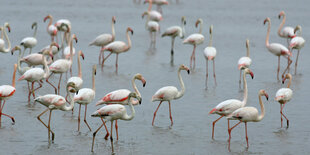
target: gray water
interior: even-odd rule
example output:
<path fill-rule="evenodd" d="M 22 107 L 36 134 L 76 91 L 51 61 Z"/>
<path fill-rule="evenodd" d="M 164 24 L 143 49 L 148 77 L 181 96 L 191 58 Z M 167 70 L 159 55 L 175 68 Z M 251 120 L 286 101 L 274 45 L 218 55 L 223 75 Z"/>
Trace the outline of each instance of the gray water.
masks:
<path fill-rule="evenodd" d="M 81 131 L 77 133 L 77 125 L 78 105 L 73 113 L 54 110 L 52 116 L 51 126 L 56 135 L 54 143 L 48 144 L 47 129 L 35 118 L 47 108 L 40 104 L 28 106 L 27 99 L 27 86 L 25 81 L 18 81 L 15 95 L 7 101 L 3 112 L 15 116 L 16 124 L 12 125 L 9 119 L 3 117 L 0 132 L 0 154 L 90 154 L 92 136 L 92 132 L 102 124 L 99 118 L 90 118 L 90 114 L 96 110 L 95 102 L 108 92 L 122 88 L 132 89 L 130 80 L 135 73 L 141 73 L 148 82 L 144 89 L 141 83 L 137 82 L 143 98 L 143 104 L 135 107 L 136 115 L 132 121 L 119 121 L 119 140 L 114 142 L 115 154 L 248 154 L 308 154 L 310 150 L 310 129 L 307 117 L 310 106 L 308 102 L 310 72 L 308 59 L 310 58 L 309 47 L 307 43 L 301 51 L 298 69 L 298 74 L 293 76 L 292 89 L 294 93 L 293 99 L 285 106 L 284 112 L 290 121 L 290 129 L 280 128 L 280 105 L 273 99 L 278 88 L 286 87 L 276 80 L 277 57 L 268 52 L 264 44 L 267 29 L 267 25 L 263 26 L 263 22 L 266 17 L 271 17 L 271 31 L 270 42 L 278 42 L 286 45 L 286 40 L 277 36 L 276 31 L 281 21 L 277 17 L 281 10 L 285 10 L 287 17 L 286 25 L 293 26 L 300 24 L 303 29 L 303 36 L 307 41 L 310 35 L 309 8 L 310 2 L 305 0 L 292 1 L 288 0 L 275 0 L 251 1 L 245 0 L 181 1 L 177 4 L 174 0 L 167 6 L 163 7 L 163 20 L 160 24 L 162 33 L 169 26 L 180 24 L 181 15 L 187 16 L 186 35 L 199 31 L 193 27 L 195 22 L 199 17 L 204 20 L 203 33 L 206 39 L 204 43 L 197 47 L 196 58 L 196 70 L 189 75 L 184 72 L 181 73 L 186 87 L 185 95 L 178 100 L 172 101 L 172 110 L 174 125 L 170 127 L 168 104 L 164 103 L 158 111 L 154 126 L 150 125 L 158 102 L 150 102 L 151 97 L 159 88 L 169 85 L 180 86 L 177 77 L 177 69 L 180 64 L 188 65 L 193 46 L 183 45 L 178 37 L 175 43 L 175 65 L 170 67 L 170 38 L 157 38 L 156 49 L 149 49 L 150 40 L 148 31 L 144 29 L 145 21 L 141 19 L 141 14 L 147 9 L 147 5 L 137 4 L 130 0 L 116 1 L 104 1 L 100 0 L 84 1 L 10 0 L 1 0 L 0 10 L 1 18 L 0 23 L 9 22 L 12 30 L 9 36 L 13 46 L 19 44 L 22 38 L 32 35 L 31 25 L 33 21 L 38 21 L 38 43 L 32 52 L 37 52 L 51 41 L 42 18 L 49 14 L 53 15 L 54 20 L 65 18 L 70 20 L 72 24 L 72 32 L 76 34 L 79 42 L 75 46 L 76 50 L 83 50 L 86 59 L 82 63 L 82 69 L 84 82 L 83 87 L 91 87 L 91 66 L 98 63 L 99 47 L 89 47 L 88 43 L 101 33 L 111 33 L 111 17 L 116 15 L 116 40 L 126 41 L 125 30 L 129 25 L 135 31 L 132 37 L 132 48 L 128 52 L 119 55 L 119 72 L 115 75 L 115 54 L 107 60 L 103 71 L 98 69 L 96 80 L 96 98 L 88 107 L 87 119 L 93 131 L 89 132 L 82 120 Z M 215 140 L 211 140 L 212 122 L 219 116 L 207 115 L 209 111 L 219 103 L 230 98 L 242 99 L 243 95 L 238 86 L 239 74 L 237 67 L 237 62 L 240 57 L 245 55 L 245 41 L 247 37 L 250 41 L 251 58 L 253 62 L 251 68 L 255 75 L 254 80 L 248 79 L 249 98 L 247 106 L 254 106 L 259 109 L 257 93 L 261 89 L 265 89 L 271 98 L 267 103 L 264 98 L 266 113 L 265 117 L 261 122 L 253 123 L 248 123 L 249 148 L 247 151 L 243 124 L 233 130 L 232 135 L 231 153 L 227 149 L 227 121 L 223 119 L 216 124 Z M 208 26 L 214 24 L 213 45 L 217 48 L 216 67 L 218 87 L 214 87 L 213 78 L 209 78 L 209 88 L 205 90 L 205 59 L 202 52 L 208 44 Z M 13 64 L 17 61 L 17 54 L 13 56 L 1 53 L 1 65 L 0 72 L 1 84 L 11 84 Z M 102 128 L 97 135 L 94 148 L 95 154 L 111 154 L 111 143 L 103 139 L 105 132 Z M 37 95 L 43 95 L 54 92 L 45 82 L 43 88 L 38 91 Z M 77 75 L 77 66 L 75 57 L 73 67 L 73 75 Z M 287 62 L 281 57 L 281 72 Z M 53 83 L 57 82 L 59 74 L 52 79 Z M 48 115 L 43 115 L 42 118 L 46 123 Z M 60 94 L 64 95 L 65 90 L 63 86 Z M 294 62 L 297 52 L 293 52 Z"/>

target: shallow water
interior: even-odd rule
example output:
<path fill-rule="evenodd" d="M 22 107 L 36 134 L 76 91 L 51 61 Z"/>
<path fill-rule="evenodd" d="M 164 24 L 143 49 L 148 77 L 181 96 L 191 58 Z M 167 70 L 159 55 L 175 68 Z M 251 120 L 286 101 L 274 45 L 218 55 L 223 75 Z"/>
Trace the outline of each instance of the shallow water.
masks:
<path fill-rule="evenodd" d="M 115 55 L 111 56 L 107 61 L 103 71 L 98 69 L 96 80 L 96 100 L 88 106 L 87 120 L 94 131 L 101 125 L 99 118 L 91 118 L 90 114 L 96 110 L 95 102 L 108 92 L 121 88 L 131 88 L 130 80 L 135 73 L 141 73 L 148 82 L 144 89 L 141 83 L 137 82 L 143 98 L 143 104 L 135 107 L 137 116 L 131 121 L 119 121 L 119 141 L 114 141 L 115 154 L 228 154 L 227 145 L 227 120 L 221 120 L 216 124 L 215 140 L 211 139 L 212 123 L 218 116 L 207 114 L 211 109 L 222 101 L 232 98 L 242 99 L 243 93 L 239 91 L 238 81 L 239 73 L 237 66 L 238 59 L 246 54 L 245 43 L 247 37 L 250 41 L 251 58 L 253 62 L 251 68 L 255 75 L 254 81 L 247 77 L 248 82 L 249 96 L 248 105 L 259 108 L 257 94 L 260 89 L 266 89 L 271 99 L 265 104 L 266 112 L 265 118 L 261 122 L 255 123 L 248 123 L 248 133 L 250 147 L 247 151 L 243 124 L 233 130 L 232 136 L 231 153 L 236 154 L 304 154 L 309 152 L 310 138 L 310 129 L 307 121 L 309 86 L 310 72 L 308 59 L 310 59 L 309 46 L 305 45 L 301 52 L 297 75 L 293 76 L 292 89 L 294 93 L 293 99 L 285 106 L 284 112 L 290 120 L 290 129 L 280 128 L 280 120 L 279 105 L 273 98 L 278 89 L 285 86 L 276 81 L 277 58 L 267 51 L 264 45 L 267 27 L 263 22 L 268 15 L 271 19 L 271 32 L 270 41 L 286 44 L 286 40 L 278 37 L 276 32 L 280 22 L 277 16 L 281 10 L 285 10 L 287 17 L 286 25 L 294 26 L 300 24 L 303 29 L 303 37 L 308 41 L 310 22 L 306 20 L 310 12 L 308 8 L 310 2 L 305 0 L 295 1 L 284 0 L 270 1 L 248 1 L 244 0 L 230 1 L 206 1 L 202 0 L 173 2 L 169 5 L 163 7 L 164 19 L 161 23 L 161 31 L 170 26 L 180 24 L 181 16 L 185 15 L 187 19 L 186 35 L 199 31 L 193 27 L 196 19 L 200 17 L 204 20 L 203 34 L 205 35 L 205 42 L 197 47 L 196 56 L 196 70 L 189 75 L 184 72 L 182 74 L 186 89 L 185 95 L 180 99 L 172 102 L 172 109 L 174 124 L 171 128 L 167 103 L 162 104 L 157 114 L 154 128 L 151 124 L 152 116 L 159 102 L 150 102 L 151 97 L 161 86 L 172 85 L 179 87 L 177 76 L 177 69 L 180 64 L 189 65 L 189 58 L 193 47 L 189 45 L 183 45 L 178 37 L 175 43 L 174 66 L 170 66 L 170 38 L 157 38 L 156 49 L 149 49 L 150 37 L 144 26 L 146 21 L 141 19 L 141 14 L 147 9 L 147 5 L 133 3 L 133 1 L 101 1 L 97 0 L 89 1 L 51 1 L 33 0 L 29 1 L 17 0 L 11 1 L 1 0 L 0 10 L 1 18 L 0 23 L 9 22 L 12 30 L 9 36 L 13 46 L 18 44 L 22 38 L 32 35 L 31 25 L 33 21 L 38 21 L 38 44 L 32 51 L 36 52 L 49 43 L 50 38 L 46 32 L 46 24 L 42 19 L 48 14 L 52 14 L 55 19 L 68 18 L 72 24 L 72 31 L 78 36 L 78 42 L 75 46 L 76 50 L 82 50 L 85 55 L 85 59 L 82 63 L 84 87 L 91 87 L 91 66 L 98 63 L 98 47 L 89 47 L 88 43 L 101 33 L 111 33 L 111 16 L 116 15 L 116 40 L 125 40 L 125 30 L 129 25 L 135 31 L 132 37 L 132 47 L 130 51 L 119 55 L 119 72 L 115 75 Z M 71 112 L 53 111 L 51 126 L 56 135 L 54 143 L 48 144 L 47 129 L 35 118 L 46 108 L 39 104 L 28 106 L 27 99 L 27 86 L 25 81 L 18 81 L 16 87 L 17 91 L 13 97 L 8 100 L 4 108 L 4 112 L 14 116 L 17 124 L 12 125 L 9 119 L 3 117 L 0 132 L 0 154 L 90 154 L 92 135 L 88 130 L 85 124 L 81 122 L 81 133 L 77 132 L 77 125 L 78 105 L 72 117 Z M 213 39 L 213 45 L 217 48 L 216 67 L 218 87 L 214 87 L 213 76 L 209 78 L 209 88 L 205 90 L 205 60 L 202 53 L 203 49 L 208 45 L 208 26 L 214 24 Z M 11 84 L 13 63 L 16 63 L 17 57 L 1 53 L 1 65 L 0 72 L 1 84 Z M 105 133 L 103 129 L 97 135 L 94 149 L 96 154 L 111 154 L 111 143 L 103 139 Z M 38 91 L 39 96 L 53 92 L 52 88 L 45 83 L 42 89 Z M 76 57 L 73 66 L 73 75 L 77 75 Z M 281 57 L 281 72 L 287 62 Z M 59 75 L 51 80 L 56 83 Z M 47 115 L 42 115 L 43 120 L 47 121 Z M 65 91 L 64 86 L 61 91 L 62 95 Z M 295 59 L 296 54 L 294 50 L 293 54 Z"/>

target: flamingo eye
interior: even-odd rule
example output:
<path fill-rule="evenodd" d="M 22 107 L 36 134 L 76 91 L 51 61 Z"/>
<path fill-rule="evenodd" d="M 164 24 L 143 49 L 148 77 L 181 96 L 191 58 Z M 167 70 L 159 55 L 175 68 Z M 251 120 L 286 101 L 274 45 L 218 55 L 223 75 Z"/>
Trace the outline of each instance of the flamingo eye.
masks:
<path fill-rule="evenodd" d="M 223 109 L 219 109 L 219 111 L 223 111 Z"/>

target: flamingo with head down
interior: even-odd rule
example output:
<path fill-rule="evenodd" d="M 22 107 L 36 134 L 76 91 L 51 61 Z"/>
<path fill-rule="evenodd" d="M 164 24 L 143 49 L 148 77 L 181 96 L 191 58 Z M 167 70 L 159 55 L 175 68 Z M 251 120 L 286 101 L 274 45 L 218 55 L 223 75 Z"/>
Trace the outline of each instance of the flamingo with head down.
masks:
<path fill-rule="evenodd" d="M 298 59 L 300 51 L 300 49 L 304 47 L 305 41 L 305 39 L 301 36 L 301 32 L 302 30 L 300 25 L 297 25 L 295 29 L 294 28 L 294 33 L 296 33 L 299 29 L 299 35 L 295 37 L 292 39 L 291 39 L 289 47 L 291 50 L 292 51 L 293 49 L 297 49 L 298 51 L 295 63 L 295 76 L 297 72 L 297 67 Z"/>
<path fill-rule="evenodd" d="M 241 74 L 242 70 L 246 69 L 244 68 L 249 68 L 251 64 L 252 61 L 250 57 L 249 42 L 248 38 L 246 41 L 246 47 L 247 51 L 246 52 L 246 56 L 241 57 L 238 61 L 238 68 L 240 71 L 239 87 L 240 89 L 241 87 Z"/>
<path fill-rule="evenodd" d="M 9 33 L 11 30 L 9 23 L 6 22 L 3 27 L 0 27 L 1 32 L 0 45 L 0 52 L 7 53 L 11 50 L 11 43 L 5 30 L 5 28 L 7 28 Z M 5 48 L 5 41 L 3 39 L 3 34 L 7 42 L 8 46 L 9 47 Z"/>
<path fill-rule="evenodd" d="M 36 46 L 37 42 L 36 36 L 37 30 L 37 22 L 34 22 L 31 27 L 32 29 L 36 29 L 34 31 L 33 37 L 27 37 L 22 40 L 20 44 L 21 45 L 24 47 L 24 52 L 23 50 L 22 56 L 24 56 L 24 53 L 27 48 L 29 48 L 30 49 L 29 54 L 31 54 L 32 48 Z"/>

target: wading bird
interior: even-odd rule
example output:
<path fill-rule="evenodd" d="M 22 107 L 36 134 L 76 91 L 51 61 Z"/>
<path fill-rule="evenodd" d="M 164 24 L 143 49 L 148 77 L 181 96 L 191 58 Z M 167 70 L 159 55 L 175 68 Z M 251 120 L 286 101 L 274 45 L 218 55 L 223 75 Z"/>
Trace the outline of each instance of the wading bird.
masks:
<path fill-rule="evenodd" d="M 208 73 L 208 61 L 211 60 L 213 61 L 213 74 L 215 85 L 217 85 L 216 79 L 215 68 L 215 62 L 216 52 L 216 48 L 212 46 L 212 37 L 213 25 L 211 25 L 210 28 L 210 39 L 208 47 L 207 46 L 204 50 L 204 54 L 206 61 L 206 87 L 207 89 Z"/>

